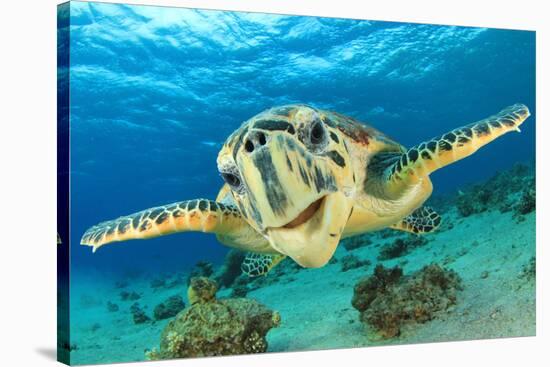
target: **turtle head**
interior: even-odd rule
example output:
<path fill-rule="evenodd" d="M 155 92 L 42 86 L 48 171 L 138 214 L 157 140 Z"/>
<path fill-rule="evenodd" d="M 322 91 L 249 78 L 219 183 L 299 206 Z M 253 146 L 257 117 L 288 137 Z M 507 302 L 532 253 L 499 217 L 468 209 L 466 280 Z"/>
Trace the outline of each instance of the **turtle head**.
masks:
<path fill-rule="evenodd" d="M 310 107 L 293 105 L 275 108 L 263 112 L 244 123 L 236 132 L 229 137 L 219 154 L 217 163 L 221 175 L 231 189 L 234 198 L 243 216 L 252 227 L 265 236 L 273 248 L 281 253 L 289 256 L 304 267 L 320 267 L 327 263 L 335 251 L 352 210 L 353 172 L 343 137 L 325 116 L 323 112 Z"/>

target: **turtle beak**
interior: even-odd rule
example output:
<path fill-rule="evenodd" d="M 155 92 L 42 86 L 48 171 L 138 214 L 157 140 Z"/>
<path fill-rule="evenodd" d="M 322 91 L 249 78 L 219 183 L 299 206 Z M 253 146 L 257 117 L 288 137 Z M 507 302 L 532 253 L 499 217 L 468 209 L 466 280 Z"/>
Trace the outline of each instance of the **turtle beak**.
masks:
<path fill-rule="evenodd" d="M 352 205 L 349 199 L 340 192 L 336 192 L 325 196 L 316 201 L 295 219 L 287 225 L 280 227 L 271 227 L 266 230 L 268 240 L 273 248 L 290 257 L 303 267 L 323 267 L 333 255 L 341 238 L 345 226 L 350 214 Z"/>
<path fill-rule="evenodd" d="M 270 134 L 266 143 L 257 147 L 251 152 L 239 154 L 237 161 L 248 194 L 241 202 L 251 225 L 266 236 L 272 247 L 281 253 L 289 256 L 304 267 L 321 267 L 333 256 L 352 208 L 351 200 L 338 190 L 339 182 L 328 160 L 314 156 L 289 135 L 281 133 Z"/>

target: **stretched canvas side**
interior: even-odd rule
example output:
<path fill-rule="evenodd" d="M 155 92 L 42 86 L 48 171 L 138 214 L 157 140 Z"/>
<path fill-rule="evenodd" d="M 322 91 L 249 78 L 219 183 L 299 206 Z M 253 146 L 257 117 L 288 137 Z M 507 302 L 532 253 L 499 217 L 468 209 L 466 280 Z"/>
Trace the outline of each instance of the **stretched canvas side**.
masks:
<path fill-rule="evenodd" d="M 69 142 L 69 70 L 70 58 L 69 54 L 70 26 L 70 3 L 59 4 L 57 10 L 57 135 L 57 288 L 57 300 L 58 304 L 57 313 L 57 360 L 63 363 L 70 364 L 70 352 L 71 348 L 70 335 L 69 296 L 70 272 L 70 216 L 69 183 L 70 171 L 69 166 L 70 162 L 69 155 L 70 151 Z"/>

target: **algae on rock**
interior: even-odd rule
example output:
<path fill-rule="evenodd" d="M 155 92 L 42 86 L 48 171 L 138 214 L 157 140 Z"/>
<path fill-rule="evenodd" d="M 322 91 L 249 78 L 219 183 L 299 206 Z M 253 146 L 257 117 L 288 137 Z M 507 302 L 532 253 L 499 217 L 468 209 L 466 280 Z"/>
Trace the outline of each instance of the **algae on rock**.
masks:
<path fill-rule="evenodd" d="M 355 286 L 352 302 L 353 307 L 360 311 L 360 320 L 372 328 L 383 338 L 391 338 L 400 334 L 403 325 L 413 323 L 423 323 L 434 318 L 439 311 L 446 310 L 457 302 L 457 292 L 462 289 L 460 277 L 453 271 L 444 269 L 436 264 L 431 264 L 414 273 L 410 276 L 404 276 L 402 270 L 398 267 L 388 269 L 379 264 L 375 269 L 373 275 L 360 280 Z"/>
<path fill-rule="evenodd" d="M 208 356 L 216 356 L 255 353 L 266 352 L 268 345 L 266 339 L 266 334 L 270 329 L 279 325 L 280 317 L 278 313 L 271 310 L 254 300 L 245 298 L 216 299 L 217 283 L 205 277 L 191 278 L 188 294 L 191 296 L 190 301 L 192 305 L 181 312 L 172 320 L 167 325 L 161 335 L 160 350 L 154 349 L 146 354 L 149 359 L 163 359 Z"/>

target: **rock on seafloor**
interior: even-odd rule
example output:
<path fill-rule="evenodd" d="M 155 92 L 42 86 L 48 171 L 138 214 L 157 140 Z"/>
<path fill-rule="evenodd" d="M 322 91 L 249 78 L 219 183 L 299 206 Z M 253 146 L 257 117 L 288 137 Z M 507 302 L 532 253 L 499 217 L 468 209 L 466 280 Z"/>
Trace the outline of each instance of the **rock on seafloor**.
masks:
<path fill-rule="evenodd" d="M 175 295 L 170 297 L 163 302 L 159 304 L 154 308 L 153 313 L 155 320 L 161 320 L 176 316 L 177 314 L 185 308 L 185 305 L 183 299 L 180 295 Z"/>
<path fill-rule="evenodd" d="M 420 270 L 407 277 L 403 275 L 403 271 L 398 267 L 389 269 L 379 264 L 375 269 L 373 275 L 360 280 L 355 286 L 352 302 L 353 307 L 360 311 L 360 320 L 376 331 L 382 338 L 391 338 L 399 335 L 403 325 L 410 323 L 423 323 L 434 318 L 438 311 L 446 310 L 457 302 L 457 292 L 462 289 L 461 280 L 456 272 L 444 269 L 435 263 L 424 267 Z"/>
<path fill-rule="evenodd" d="M 267 351 L 266 335 L 270 329 L 278 326 L 280 322 L 280 315 L 254 300 L 243 298 L 216 299 L 215 295 L 217 288 L 216 282 L 205 277 L 191 278 L 188 292 L 192 305 L 177 315 L 175 319 L 170 321 L 161 334 L 160 349 L 154 349 L 146 353 L 146 357 L 151 360 L 188 357 L 232 355 L 238 354 L 259 353 Z"/>

